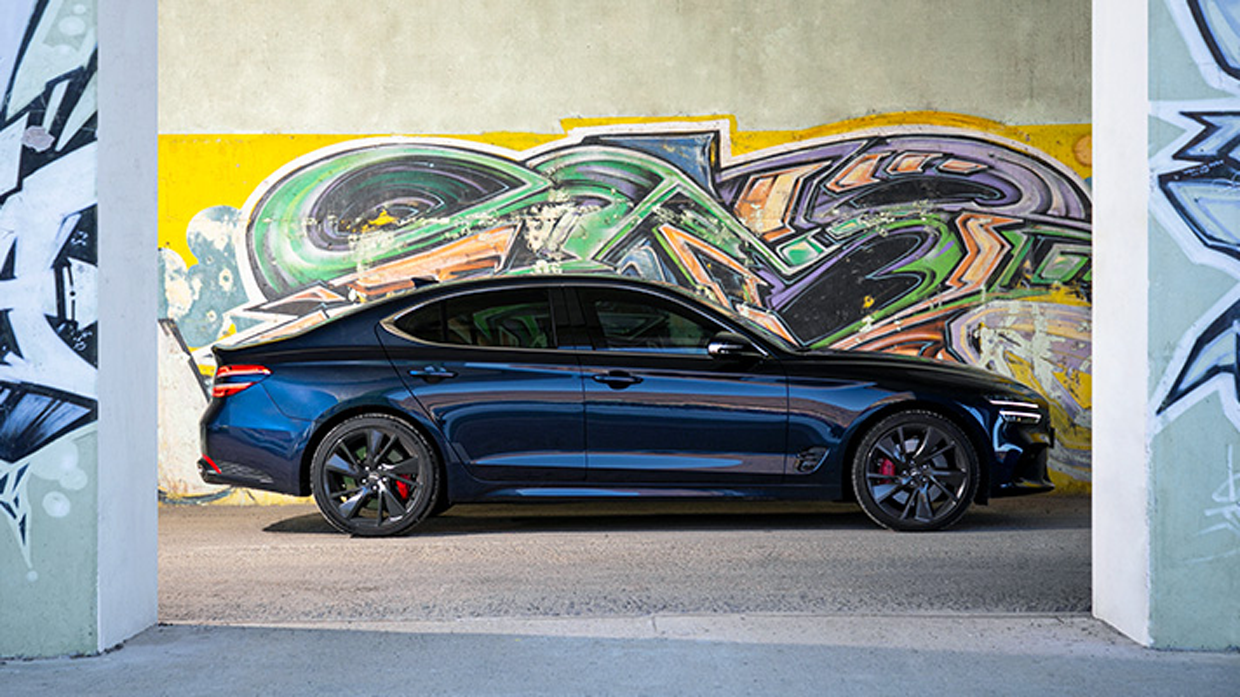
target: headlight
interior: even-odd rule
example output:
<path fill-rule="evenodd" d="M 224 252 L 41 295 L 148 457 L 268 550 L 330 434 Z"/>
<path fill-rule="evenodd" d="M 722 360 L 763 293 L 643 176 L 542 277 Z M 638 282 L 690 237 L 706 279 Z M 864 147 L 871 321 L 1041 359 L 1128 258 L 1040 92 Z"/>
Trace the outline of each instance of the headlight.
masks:
<path fill-rule="evenodd" d="M 988 402 L 999 409 L 1000 416 L 1007 421 L 1016 423 L 1031 424 L 1040 422 L 1043 417 L 1041 408 L 1037 403 L 1006 398 L 988 398 Z"/>

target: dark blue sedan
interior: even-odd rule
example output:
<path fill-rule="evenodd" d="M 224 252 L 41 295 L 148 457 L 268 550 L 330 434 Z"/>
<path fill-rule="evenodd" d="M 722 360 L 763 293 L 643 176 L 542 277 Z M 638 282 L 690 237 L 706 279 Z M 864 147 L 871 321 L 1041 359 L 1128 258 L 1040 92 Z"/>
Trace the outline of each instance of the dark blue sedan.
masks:
<path fill-rule="evenodd" d="M 1021 385 L 977 369 L 887 354 L 801 350 L 761 326 L 707 304 L 674 287 L 607 276 L 509 276 L 440 284 L 362 306 L 294 336 L 252 345 L 216 349 L 218 368 L 201 430 L 203 453 L 199 468 L 205 481 L 313 496 L 326 519 L 339 530 L 356 535 L 399 535 L 451 503 L 618 497 L 856 500 L 875 523 L 896 530 L 935 530 L 957 522 L 972 502 L 984 503 L 993 496 L 1049 491 L 1045 459 L 1053 438 L 1045 398 Z"/>

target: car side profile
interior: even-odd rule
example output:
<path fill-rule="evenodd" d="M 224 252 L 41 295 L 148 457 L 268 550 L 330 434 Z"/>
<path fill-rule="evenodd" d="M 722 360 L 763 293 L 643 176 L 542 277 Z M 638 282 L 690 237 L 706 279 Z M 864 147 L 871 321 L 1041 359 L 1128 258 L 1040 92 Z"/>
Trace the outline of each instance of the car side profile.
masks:
<path fill-rule="evenodd" d="M 313 497 L 327 521 L 343 532 L 364 536 L 402 534 L 439 510 L 456 503 L 629 497 L 812 500 L 856 500 L 867 515 L 882 527 L 911 531 L 942 529 L 957 521 L 972 504 L 994 497 L 1048 491 L 1047 453 L 1054 440 L 1046 400 L 1029 388 L 975 368 L 890 354 L 801 349 L 755 322 L 709 304 L 676 287 L 613 276 L 500 276 L 437 284 L 364 305 L 297 334 L 257 344 L 215 349 L 218 366 L 201 429 L 204 481 Z"/>

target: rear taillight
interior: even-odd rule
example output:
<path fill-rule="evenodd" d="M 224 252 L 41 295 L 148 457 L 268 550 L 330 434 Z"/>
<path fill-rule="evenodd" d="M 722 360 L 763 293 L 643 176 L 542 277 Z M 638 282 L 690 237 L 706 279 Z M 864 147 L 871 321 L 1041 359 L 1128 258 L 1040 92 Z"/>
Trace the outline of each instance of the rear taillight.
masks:
<path fill-rule="evenodd" d="M 259 365 L 231 365 L 218 368 L 214 376 L 211 393 L 213 398 L 224 398 L 242 391 L 263 379 L 272 372 L 267 368 Z"/>

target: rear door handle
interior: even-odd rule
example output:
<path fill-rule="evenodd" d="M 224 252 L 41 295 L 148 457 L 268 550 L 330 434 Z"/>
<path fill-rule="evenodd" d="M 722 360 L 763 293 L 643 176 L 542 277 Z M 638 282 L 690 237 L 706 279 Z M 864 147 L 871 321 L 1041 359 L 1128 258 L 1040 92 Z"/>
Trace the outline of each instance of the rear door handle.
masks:
<path fill-rule="evenodd" d="M 613 371 L 606 373 L 592 375 L 594 381 L 608 385 L 613 389 L 623 389 L 635 384 L 642 382 L 642 378 L 622 371 Z"/>
<path fill-rule="evenodd" d="M 442 379 L 455 377 L 457 373 L 442 367 L 443 366 L 430 365 L 409 370 L 409 375 L 426 379 Z"/>

